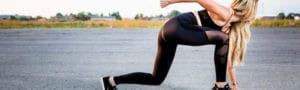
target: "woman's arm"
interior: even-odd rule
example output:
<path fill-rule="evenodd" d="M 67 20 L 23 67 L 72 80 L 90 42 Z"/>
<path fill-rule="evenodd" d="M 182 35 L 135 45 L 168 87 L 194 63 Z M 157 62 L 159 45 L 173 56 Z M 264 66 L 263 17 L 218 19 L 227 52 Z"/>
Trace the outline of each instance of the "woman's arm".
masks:
<path fill-rule="evenodd" d="M 232 13 L 230 8 L 224 6 L 217 3 L 213 0 L 161 0 L 161 7 L 163 8 L 171 4 L 177 3 L 188 2 L 194 2 L 198 3 L 203 7 L 207 9 L 209 11 L 215 14 L 216 14 L 221 17 L 222 20 L 225 21 L 229 18 Z"/>
<path fill-rule="evenodd" d="M 236 71 L 235 67 L 232 66 L 232 60 L 229 60 L 228 58 L 227 65 L 227 70 L 229 79 L 231 83 L 230 83 L 232 87 L 233 90 L 238 90 L 238 86 L 236 80 Z"/>

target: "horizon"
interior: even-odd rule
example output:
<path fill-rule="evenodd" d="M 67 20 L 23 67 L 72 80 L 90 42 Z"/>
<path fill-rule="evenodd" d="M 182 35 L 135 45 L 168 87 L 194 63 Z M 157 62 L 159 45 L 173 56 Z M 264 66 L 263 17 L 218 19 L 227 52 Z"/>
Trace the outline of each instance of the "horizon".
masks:
<path fill-rule="evenodd" d="M 186 3 L 174 4 L 169 6 L 165 8 L 160 8 L 159 3 L 160 0 L 135 0 L 127 1 L 109 0 L 103 1 L 105 0 L 91 0 L 87 1 L 73 0 L 25 0 L 21 1 L 15 0 L 2 0 L 0 11 L 0 15 L 23 15 L 35 17 L 38 16 L 49 18 L 56 15 L 56 13 L 62 13 L 63 15 L 72 13 L 76 14 L 80 12 L 90 12 L 93 14 L 99 14 L 103 13 L 105 17 L 110 13 L 119 11 L 122 18 L 134 18 L 135 15 L 141 13 L 147 16 L 153 16 L 161 14 L 165 16 L 173 10 L 177 10 L 181 12 L 189 12 L 203 9 L 199 4 L 193 3 Z M 291 13 L 300 13 L 300 5 L 299 7 L 300 0 L 289 0 L 289 2 L 286 1 L 260 0 L 258 8 L 258 16 L 276 16 L 278 13 L 283 12 L 286 14 Z M 228 6 L 231 0 L 214 0 L 223 5 Z M 267 4 L 271 2 L 273 4 Z"/>

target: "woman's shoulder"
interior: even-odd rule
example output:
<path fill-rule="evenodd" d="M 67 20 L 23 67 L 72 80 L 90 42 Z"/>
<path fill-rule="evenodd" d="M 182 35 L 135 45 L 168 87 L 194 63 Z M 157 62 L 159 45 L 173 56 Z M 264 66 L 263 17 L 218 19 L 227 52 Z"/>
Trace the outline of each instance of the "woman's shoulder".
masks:
<path fill-rule="evenodd" d="M 224 25 L 228 23 L 226 22 L 230 22 L 232 18 L 232 17 L 234 14 L 233 10 L 232 9 L 228 11 L 230 11 L 230 14 L 229 15 L 226 19 L 222 18 L 223 17 L 217 14 L 209 11 L 206 11 L 208 15 L 214 23 L 218 25 L 219 26 L 224 26 Z"/>
<path fill-rule="evenodd" d="M 226 22 L 227 21 L 222 20 L 219 16 L 214 13 L 208 12 L 208 15 L 213 22 L 218 26 L 222 27 Z"/>

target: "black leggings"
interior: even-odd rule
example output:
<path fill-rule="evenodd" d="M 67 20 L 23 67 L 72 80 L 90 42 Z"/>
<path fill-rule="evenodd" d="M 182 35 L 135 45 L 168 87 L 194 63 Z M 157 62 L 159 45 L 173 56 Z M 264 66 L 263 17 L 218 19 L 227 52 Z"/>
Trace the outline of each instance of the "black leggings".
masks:
<path fill-rule="evenodd" d="M 186 24 L 184 25 L 180 24 L 176 18 L 173 18 L 166 23 L 159 33 L 158 38 L 158 46 L 155 64 L 152 74 L 151 73 L 137 72 L 127 74 L 114 77 L 116 84 L 120 84 L 124 83 L 129 84 L 137 84 L 156 85 L 160 85 L 164 80 L 167 75 L 168 72 L 172 63 L 176 50 L 177 45 L 180 44 L 196 46 L 197 45 L 216 44 L 214 56 L 214 60 L 216 76 L 216 81 L 219 82 L 225 82 L 226 80 L 226 70 L 227 60 L 228 46 L 229 38 L 228 40 L 228 35 L 220 31 L 211 29 L 212 28 L 201 27 L 196 25 Z"/>

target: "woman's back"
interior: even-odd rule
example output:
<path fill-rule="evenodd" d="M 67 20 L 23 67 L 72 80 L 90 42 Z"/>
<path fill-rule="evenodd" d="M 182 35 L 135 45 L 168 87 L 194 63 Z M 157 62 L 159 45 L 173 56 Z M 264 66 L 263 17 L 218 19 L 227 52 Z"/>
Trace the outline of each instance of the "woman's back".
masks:
<path fill-rule="evenodd" d="M 198 14 L 200 18 L 201 24 L 202 26 L 200 27 L 204 27 L 211 28 L 213 30 L 221 30 L 222 28 L 222 27 L 217 25 L 212 19 L 209 15 L 207 10 L 201 10 L 196 12 L 198 13 Z M 177 16 L 174 18 L 178 19 L 180 24 L 185 27 L 189 28 L 188 26 L 194 25 L 198 25 L 197 23 L 196 16 L 191 12 L 187 12 L 189 13 L 185 13 Z"/>

